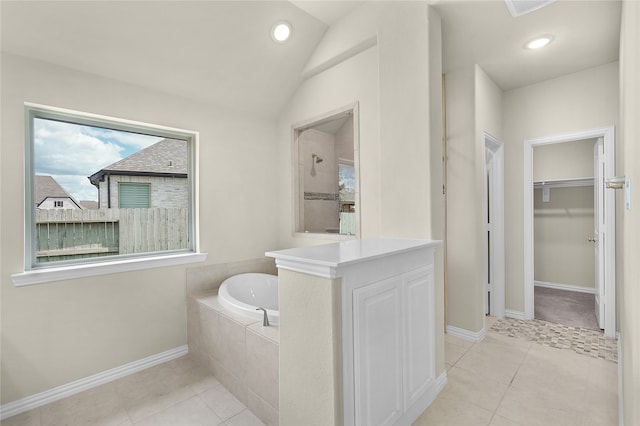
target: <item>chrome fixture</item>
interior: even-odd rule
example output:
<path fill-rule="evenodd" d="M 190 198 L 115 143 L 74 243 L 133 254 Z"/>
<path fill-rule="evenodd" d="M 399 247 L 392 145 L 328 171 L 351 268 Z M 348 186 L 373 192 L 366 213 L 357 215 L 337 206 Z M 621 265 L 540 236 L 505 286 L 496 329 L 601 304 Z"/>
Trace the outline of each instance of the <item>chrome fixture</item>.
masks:
<path fill-rule="evenodd" d="M 323 158 L 314 153 L 312 155 L 312 160 L 314 164 L 318 164 L 322 162 L 323 162 Z"/>
<path fill-rule="evenodd" d="M 268 319 L 267 310 L 264 308 L 260 307 L 255 309 L 258 311 L 259 310 L 263 311 L 263 326 L 270 326 L 270 324 Z"/>

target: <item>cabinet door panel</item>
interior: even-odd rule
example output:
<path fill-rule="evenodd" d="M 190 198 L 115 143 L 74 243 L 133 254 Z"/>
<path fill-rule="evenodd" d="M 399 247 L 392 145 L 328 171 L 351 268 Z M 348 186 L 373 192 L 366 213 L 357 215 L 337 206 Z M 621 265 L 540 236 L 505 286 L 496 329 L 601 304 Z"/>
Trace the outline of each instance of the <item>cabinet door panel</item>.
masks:
<path fill-rule="evenodd" d="M 376 425 L 393 424 L 403 413 L 402 358 L 402 299 L 401 294 L 402 280 L 397 277 L 354 290 L 353 294 L 354 322 L 354 344 L 355 414 L 356 424 Z"/>
<path fill-rule="evenodd" d="M 435 379 L 434 339 L 433 332 L 434 308 L 433 268 L 427 268 L 405 276 L 404 285 L 404 315 L 406 335 L 405 346 L 405 391 L 406 403 L 405 410 L 415 402 L 429 387 L 431 381 Z"/>

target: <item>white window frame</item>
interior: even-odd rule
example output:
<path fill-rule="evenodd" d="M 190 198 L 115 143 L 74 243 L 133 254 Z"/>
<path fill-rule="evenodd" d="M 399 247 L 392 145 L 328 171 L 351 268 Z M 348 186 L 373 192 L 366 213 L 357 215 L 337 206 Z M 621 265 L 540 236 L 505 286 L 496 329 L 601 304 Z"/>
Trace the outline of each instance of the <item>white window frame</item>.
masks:
<path fill-rule="evenodd" d="M 206 259 L 207 253 L 199 252 L 198 214 L 199 208 L 198 197 L 198 132 L 88 113 L 29 103 L 25 103 L 25 220 L 24 239 L 25 243 L 24 272 L 13 274 L 12 279 L 15 286 L 29 285 L 78 278 L 145 269 L 201 262 Z M 184 250 L 90 258 L 71 262 L 60 262 L 36 265 L 35 260 L 35 221 L 33 201 L 35 168 L 34 163 L 33 118 L 53 119 L 85 125 L 146 134 L 162 137 L 187 140 L 189 147 L 189 171 L 188 175 L 190 192 L 189 199 L 190 203 L 189 232 L 190 247 Z"/>

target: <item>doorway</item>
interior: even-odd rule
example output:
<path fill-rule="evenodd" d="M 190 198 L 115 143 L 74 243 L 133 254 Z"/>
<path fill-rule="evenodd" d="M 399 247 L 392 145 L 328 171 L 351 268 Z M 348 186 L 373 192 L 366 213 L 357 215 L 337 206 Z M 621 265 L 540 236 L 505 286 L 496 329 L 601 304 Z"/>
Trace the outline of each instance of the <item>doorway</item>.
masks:
<path fill-rule="evenodd" d="M 568 144 L 583 140 L 591 150 L 596 145 L 595 158 L 592 170 L 593 178 L 588 179 L 583 176 L 575 176 L 571 179 L 559 180 L 553 184 L 568 187 L 585 187 L 593 184 L 593 193 L 600 196 L 600 202 L 594 198 L 594 210 L 599 210 L 595 215 L 598 220 L 594 227 L 593 234 L 589 235 L 589 242 L 593 244 L 595 262 L 598 267 L 594 267 L 594 291 L 600 326 L 608 337 L 615 337 L 615 209 L 614 205 L 615 195 L 612 191 L 604 191 L 604 179 L 614 176 L 614 127 L 596 129 L 545 138 L 525 140 L 524 149 L 524 285 L 525 319 L 533 319 L 535 311 L 535 285 L 534 184 L 534 148 L 559 144 Z M 548 190 L 541 195 L 547 199 L 551 196 Z M 597 155 L 597 146 L 600 146 L 601 156 Z"/>
<path fill-rule="evenodd" d="M 484 194 L 483 198 L 484 250 L 484 311 L 486 315 L 501 317 L 505 316 L 505 289 L 504 214 L 504 160 L 503 143 L 489 133 L 484 132 Z"/>

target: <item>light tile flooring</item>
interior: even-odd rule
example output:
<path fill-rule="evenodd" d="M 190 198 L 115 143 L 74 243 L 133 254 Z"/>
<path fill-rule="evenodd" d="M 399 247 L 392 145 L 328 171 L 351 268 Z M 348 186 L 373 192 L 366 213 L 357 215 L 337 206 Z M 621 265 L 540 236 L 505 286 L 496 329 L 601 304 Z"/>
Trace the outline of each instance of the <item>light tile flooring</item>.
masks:
<path fill-rule="evenodd" d="M 249 426 L 264 424 L 204 369 L 197 366 L 188 355 L 81 393 L 10 418 L 2 422 L 2 426 L 65 426 L 87 425 L 114 426 L 118 425 L 163 426 L 183 426 L 208 425 Z"/>
<path fill-rule="evenodd" d="M 447 370 L 448 384 L 433 403 L 413 425 L 609 425 L 618 425 L 617 374 L 618 365 L 614 362 L 578 354 L 568 349 L 560 349 L 543 345 L 521 338 L 506 336 L 489 330 L 484 340 L 475 344 L 445 334 L 445 361 Z M 495 320 L 489 317 L 485 328 L 489 329 Z"/>
<path fill-rule="evenodd" d="M 420 417 L 414 425 L 617 425 L 617 367 L 616 363 L 534 343 L 521 338 L 510 337 L 488 330 L 485 340 L 476 344 L 445 335 L 445 360 L 448 378 L 448 384 L 431 406 Z M 249 411 L 212 376 L 197 366 L 186 356 L 5 420 L 1 426 L 116 425 L 182 426 L 201 425 L 263 425 L 260 421 Z M 494 323 L 489 319 L 487 329 Z"/>

